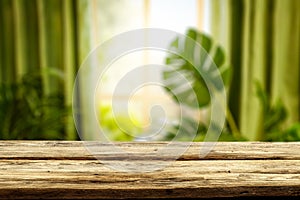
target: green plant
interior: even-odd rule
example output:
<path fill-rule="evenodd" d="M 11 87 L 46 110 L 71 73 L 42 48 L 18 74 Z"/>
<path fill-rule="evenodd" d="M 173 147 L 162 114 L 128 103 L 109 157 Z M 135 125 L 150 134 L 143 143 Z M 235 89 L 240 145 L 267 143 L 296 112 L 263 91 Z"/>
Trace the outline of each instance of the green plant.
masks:
<path fill-rule="evenodd" d="M 53 93 L 47 96 L 43 94 L 41 75 L 34 75 L 25 75 L 20 82 L 16 83 L 6 84 L 2 83 L 0 86 L 0 138 L 3 139 L 65 139 L 65 120 L 68 114 L 70 114 L 70 109 L 65 107 L 64 102 L 64 97 L 62 92 Z"/>
<path fill-rule="evenodd" d="M 191 39 L 186 39 L 182 42 L 178 36 L 171 44 L 169 48 L 188 56 L 194 58 L 194 63 L 198 63 L 198 65 L 194 66 L 184 58 L 178 55 L 172 54 L 168 55 L 165 62 L 169 67 L 163 73 L 163 77 L 166 83 L 166 90 L 173 98 L 177 102 L 178 97 L 181 101 L 181 103 L 192 109 L 202 109 L 208 107 L 210 103 L 210 95 L 207 87 L 203 79 L 197 70 L 203 69 L 207 60 L 210 63 L 211 58 L 217 67 L 223 79 L 225 87 L 229 88 L 230 79 L 231 75 L 230 66 L 225 64 L 225 53 L 221 46 L 214 43 L 210 37 L 193 29 L 188 29 L 186 35 L 198 43 L 208 53 L 198 53 L 194 43 L 189 42 Z M 230 110 L 227 107 L 227 112 L 226 117 L 231 131 L 234 135 L 226 134 L 222 134 L 229 136 L 226 138 L 235 139 L 241 139 L 241 136 L 235 122 L 232 117 Z M 206 124 L 200 123 L 196 140 L 203 140 L 203 132 L 206 132 Z M 186 84 L 185 78 L 193 87 L 185 87 L 188 88 L 184 90 L 180 89 Z M 184 75 L 185 79 L 179 79 L 178 74 Z M 175 96 L 172 91 L 177 91 Z M 171 137 L 171 133 L 167 138 Z M 169 81 L 171 80 L 177 80 L 175 81 Z M 192 118 L 187 120 L 193 120 Z"/>
<path fill-rule="evenodd" d="M 101 105 L 99 108 L 99 120 L 101 127 L 104 132 L 105 136 L 111 141 L 129 141 L 134 140 L 135 136 L 136 136 L 142 133 L 141 122 L 136 118 L 129 118 L 127 115 L 118 113 L 114 113 L 112 107 L 108 105 Z"/>
<path fill-rule="evenodd" d="M 256 86 L 257 96 L 258 97 L 263 108 L 263 133 L 262 131 L 260 140 L 267 141 L 296 141 L 300 140 L 300 123 L 296 123 L 287 128 L 285 128 L 284 124 L 287 118 L 288 114 L 286 109 L 282 102 L 281 103 L 280 98 L 277 102 L 273 103 L 271 101 L 270 94 L 269 96 L 265 90 L 264 90 L 259 82 L 255 82 Z"/>

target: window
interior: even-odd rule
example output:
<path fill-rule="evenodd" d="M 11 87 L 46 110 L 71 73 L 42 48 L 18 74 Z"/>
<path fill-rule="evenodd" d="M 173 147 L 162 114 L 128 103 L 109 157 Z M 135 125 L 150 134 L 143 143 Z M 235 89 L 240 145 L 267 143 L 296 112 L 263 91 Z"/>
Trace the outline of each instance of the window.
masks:
<path fill-rule="evenodd" d="M 156 69 L 154 65 L 164 65 L 166 54 L 165 52 L 154 50 L 145 50 L 132 52 L 120 58 L 110 65 L 108 69 L 99 83 L 96 98 L 96 106 L 99 107 L 108 105 L 116 108 L 119 113 L 126 113 L 128 108 L 129 115 L 136 122 L 141 126 L 144 132 L 153 132 L 153 128 L 159 127 L 161 123 L 166 120 L 170 123 L 178 118 L 179 112 L 178 106 L 174 102 L 169 95 L 167 95 L 162 87 L 158 85 L 145 85 L 137 89 L 131 87 L 136 79 L 151 80 L 154 82 L 160 80 L 162 72 L 160 67 Z M 184 34 L 187 28 L 194 27 L 205 30 L 205 24 L 203 23 L 204 13 L 203 15 L 205 0 L 118 0 L 114 1 L 98 0 L 94 1 L 93 10 L 94 38 L 95 43 L 99 44 L 117 34 L 134 29 L 144 28 L 146 27 L 167 29 Z M 124 84 L 118 84 L 124 76 L 129 75 L 135 68 L 147 65 L 152 65 L 153 67 L 144 67 L 137 75 L 136 73 Z M 116 87 L 121 87 L 117 93 L 113 94 Z M 173 38 L 169 38 L 171 43 Z"/>

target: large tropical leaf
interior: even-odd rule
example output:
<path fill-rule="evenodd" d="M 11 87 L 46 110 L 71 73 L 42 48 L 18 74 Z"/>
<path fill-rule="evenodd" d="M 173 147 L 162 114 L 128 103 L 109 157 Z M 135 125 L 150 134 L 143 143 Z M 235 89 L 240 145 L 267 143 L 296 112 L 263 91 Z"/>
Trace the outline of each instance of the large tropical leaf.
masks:
<path fill-rule="evenodd" d="M 210 37 L 193 29 L 189 29 L 186 34 L 189 38 L 177 37 L 171 44 L 169 50 L 178 54 L 170 53 L 164 62 L 170 67 L 163 72 L 163 78 L 165 83 L 166 89 L 177 102 L 179 101 L 184 104 L 190 107 L 195 108 L 203 107 L 209 105 L 210 101 L 210 95 L 206 84 L 203 78 L 199 72 L 205 70 L 207 72 L 212 74 L 216 65 L 222 77 L 225 85 L 228 84 L 230 75 L 229 66 L 225 66 L 225 55 L 223 49 L 218 45 L 213 43 Z M 199 44 L 202 48 L 196 47 L 195 42 Z M 193 61 L 194 67 L 189 61 Z"/>

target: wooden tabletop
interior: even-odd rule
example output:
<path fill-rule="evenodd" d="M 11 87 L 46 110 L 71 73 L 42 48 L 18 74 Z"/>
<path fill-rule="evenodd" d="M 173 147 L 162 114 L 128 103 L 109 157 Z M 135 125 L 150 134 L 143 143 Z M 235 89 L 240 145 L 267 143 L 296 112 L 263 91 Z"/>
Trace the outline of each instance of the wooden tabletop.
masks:
<path fill-rule="evenodd" d="M 99 144 L 98 160 L 85 149 L 89 142 L 45 141 L 0 141 L 0 198 L 10 199 L 23 198 L 70 198 L 74 199 L 81 198 L 91 199 L 112 198 L 195 198 L 260 196 L 300 196 L 300 143 L 271 143 L 249 142 L 219 142 L 205 158 L 199 158 L 200 143 L 192 143 L 188 150 L 174 161 L 163 159 L 159 162 L 167 162 L 171 164 L 157 171 L 145 172 L 125 172 L 112 169 L 104 162 L 108 160 L 117 164 L 123 162 L 125 157 L 113 152 L 109 153 L 107 144 Z M 146 153 L 153 152 L 167 144 L 163 142 L 145 143 L 116 143 L 115 145 L 127 151 L 137 152 L 132 162 L 147 163 L 151 157 L 142 156 Z M 152 159 L 153 163 L 158 161 Z"/>

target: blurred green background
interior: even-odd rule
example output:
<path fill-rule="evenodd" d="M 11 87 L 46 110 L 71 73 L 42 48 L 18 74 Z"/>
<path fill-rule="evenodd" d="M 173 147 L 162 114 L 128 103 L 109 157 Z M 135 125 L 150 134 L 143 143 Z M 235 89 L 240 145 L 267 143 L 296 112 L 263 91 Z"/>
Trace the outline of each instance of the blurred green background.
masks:
<path fill-rule="evenodd" d="M 74 140 L 78 139 L 73 120 L 71 106 L 74 79 L 82 61 L 97 43 L 94 39 L 93 34 L 99 34 L 110 35 L 111 25 L 122 26 L 121 11 L 128 0 L 103 1 L 97 0 L 0 0 L 0 139 L 51 139 Z M 188 35 L 196 40 L 203 38 L 220 49 L 214 60 L 218 67 L 227 66 L 228 74 L 225 81 L 228 99 L 227 125 L 221 136 L 220 140 L 232 140 L 291 141 L 300 140 L 300 0 L 198 0 L 196 4 L 204 7 L 208 14 L 203 20 L 207 23 L 210 30 L 209 34 L 203 33 L 200 27 L 195 27 L 185 31 Z M 117 127 L 111 114 L 111 107 L 99 108 L 104 116 L 101 122 L 112 134 L 112 140 L 133 140 L 131 136 L 120 136 L 122 132 Z M 201 124 L 198 128 L 197 141 L 201 141 L 207 128 L 206 124 Z M 99 18 L 99 11 L 106 26 L 96 28 L 91 19 Z M 151 0 L 140 0 L 144 7 L 133 9 L 144 9 L 145 14 L 143 17 L 147 18 L 147 6 Z M 195 86 L 202 95 L 205 89 L 199 89 L 201 81 L 194 77 Z M 209 100 L 199 107 L 193 109 L 201 109 L 209 105 Z M 133 126 L 126 129 L 134 132 L 141 131 Z M 114 116 L 127 123 L 128 119 L 124 119 L 124 116 Z M 172 139 L 172 132 L 166 136 L 165 140 Z M 89 125 L 82 119 L 82 127 Z M 174 12 L 171 3 L 168 12 Z M 188 53 L 193 53 L 193 49 L 185 49 Z M 182 66 L 186 69 L 190 70 L 189 66 Z M 170 64 L 166 57 L 166 65 Z M 205 46 L 209 52 L 210 46 Z M 194 126 L 192 121 L 189 125 Z"/>

